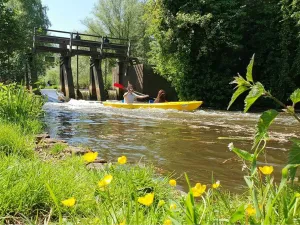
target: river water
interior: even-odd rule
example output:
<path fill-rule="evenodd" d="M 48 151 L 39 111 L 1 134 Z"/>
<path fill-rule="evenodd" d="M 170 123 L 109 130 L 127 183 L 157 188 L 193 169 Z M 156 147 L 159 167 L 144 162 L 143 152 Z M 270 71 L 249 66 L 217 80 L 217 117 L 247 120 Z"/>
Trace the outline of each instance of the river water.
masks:
<path fill-rule="evenodd" d="M 184 176 L 185 171 L 188 175 L 193 186 L 197 181 L 204 184 L 211 184 L 212 174 L 215 180 L 220 180 L 222 187 L 234 192 L 240 192 L 245 186 L 241 162 L 234 157 L 234 153 L 230 152 L 227 146 L 232 141 L 236 147 L 247 150 L 251 148 L 252 143 L 251 139 L 255 131 L 255 126 L 260 114 L 224 111 L 218 111 L 202 109 L 192 112 L 183 112 L 170 110 L 142 109 L 131 110 L 106 107 L 95 101 L 72 100 L 67 103 L 57 103 L 49 102 L 45 104 L 44 109 L 46 113 L 45 118 L 47 129 L 51 137 L 65 140 L 72 145 L 89 147 L 99 152 L 100 157 L 112 162 L 116 161 L 118 156 L 125 155 L 128 159 L 128 163 L 149 163 L 155 165 L 163 175 L 173 174 L 182 189 L 186 190 L 186 184 Z M 275 175 L 280 180 L 280 172 L 287 160 L 287 150 L 292 144 L 288 141 L 292 137 L 300 137 L 299 124 L 291 117 L 281 114 L 270 128 L 270 140 L 267 146 L 266 156 L 261 159 L 260 165 L 274 165 Z M 243 138 L 245 140 L 234 140 Z"/>

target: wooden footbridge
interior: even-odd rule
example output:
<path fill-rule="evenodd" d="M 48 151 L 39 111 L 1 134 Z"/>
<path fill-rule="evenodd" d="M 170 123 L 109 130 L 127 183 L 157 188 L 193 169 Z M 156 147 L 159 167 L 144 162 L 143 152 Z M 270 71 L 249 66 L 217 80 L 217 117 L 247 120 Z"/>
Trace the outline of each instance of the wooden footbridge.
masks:
<path fill-rule="evenodd" d="M 104 101 L 106 97 L 104 90 L 104 85 L 101 67 L 102 60 L 108 58 L 116 58 L 119 65 L 119 77 L 123 71 L 124 73 L 124 67 L 135 58 L 130 58 L 131 44 L 130 40 L 86 34 L 61 31 L 47 29 L 43 30 L 47 35 L 40 34 L 36 28 L 34 31 L 32 53 L 29 58 L 29 62 L 31 74 L 31 83 L 34 84 L 37 80 L 37 74 L 34 63 L 35 54 L 42 52 L 60 53 L 60 78 L 61 90 L 67 98 L 75 98 L 75 91 L 72 73 L 71 61 L 71 57 L 78 55 L 86 56 L 90 56 L 90 86 L 89 84 L 90 99 L 98 100 Z M 55 33 L 59 35 L 52 35 L 52 33 Z M 26 80 L 29 81 L 28 74 Z M 48 35 L 50 31 L 51 35 Z"/>

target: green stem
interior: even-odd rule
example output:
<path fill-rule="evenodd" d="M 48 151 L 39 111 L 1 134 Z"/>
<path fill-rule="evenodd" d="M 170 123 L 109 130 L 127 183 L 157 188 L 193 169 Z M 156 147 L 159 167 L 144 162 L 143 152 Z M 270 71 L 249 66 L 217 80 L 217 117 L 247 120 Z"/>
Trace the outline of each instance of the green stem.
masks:
<path fill-rule="evenodd" d="M 107 191 L 109 199 L 109 202 L 113 210 L 115 217 L 117 221 L 115 221 L 119 224 L 121 222 L 119 222 L 117 214 L 113 204 L 111 200 L 111 198 L 110 194 L 109 189 Z M 112 218 L 115 223 L 113 216 Z"/>
<path fill-rule="evenodd" d="M 286 109 L 288 113 L 292 115 L 298 122 L 300 122 L 300 118 L 297 116 L 295 112 L 289 109 L 286 105 L 276 98 L 272 96 L 269 92 L 265 92 L 265 95 L 273 100 L 281 106 Z"/>

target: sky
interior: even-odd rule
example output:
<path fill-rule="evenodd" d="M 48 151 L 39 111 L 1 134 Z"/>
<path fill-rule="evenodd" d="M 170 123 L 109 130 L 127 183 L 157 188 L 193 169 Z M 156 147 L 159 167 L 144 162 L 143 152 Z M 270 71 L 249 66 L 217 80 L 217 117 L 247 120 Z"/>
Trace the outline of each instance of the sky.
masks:
<path fill-rule="evenodd" d="M 87 28 L 80 22 L 86 18 L 86 17 L 90 16 L 92 10 L 97 0 L 42 0 L 43 5 L 48 7 L 47 15 L 51 23 L 50 29 L 73 32 L 76 31 L 82 32 Z"/>

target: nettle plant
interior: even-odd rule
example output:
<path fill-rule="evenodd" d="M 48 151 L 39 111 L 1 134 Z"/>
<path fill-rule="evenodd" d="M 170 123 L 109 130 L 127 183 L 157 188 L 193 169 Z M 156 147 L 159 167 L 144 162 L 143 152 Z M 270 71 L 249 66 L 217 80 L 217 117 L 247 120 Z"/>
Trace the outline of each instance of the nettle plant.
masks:
<path fill-rule="evenodd" d="M 262 113 L 256 126 L 256 130 L 252 146 L 250 151 L 243 150 L 236 147 L 230 142 L 229 149 L 235 153 L 239 157 L 249 166 L 249 174 L 244 177 L 250 192 L 249 206 L 242 205 L 232 216 L 230 221 L 233 223 L 240 220 L 244 215 L 245 208 L 250 223 L 267 224 L 273 224 L 278 223 L 282 224 L 291 223 L 298 219 L 298 223 L 300 219 L 299 207 L 300 194 L 293 190 L 287 183 L 290 178 L 293 183 L 297 168 L 300 164 L 300 139 L 291 139 L 293 144 L 289 152 L 287 165 L 282 170 L 282 178 L 279 186 L 274 183 L 274 179 L 271 175 L 274 167 L 270 166 L 258 167 L 257 162 L 260 155 L 264 153 L 268 138 L 268 129 L 279 113 L 275 110 L 269 110 Z M 292 101 L 292 105 L 286 105 L 270 94 L 270 92 L 265 90 L 264 86 L 259 82 L 253 82 L 252 71 L 254 61 L 254 54 L 247 68 L 246 79 L 238 74 L 231 83 L 236 84 L 236 89 L 229 104 L 228 109 L 239 96 L 248 90 L 249 92 L 244 101 L 244 112 L 247 112 L 256 100 L 261 97 L 270 98 L 283 107 L 285 112 L 293 117 L 300 123 L 300 119 L 295 112 L 295 106 L 300 100 L 300 89 L 295 90 L 290 96 L 290 100 Z"/>

